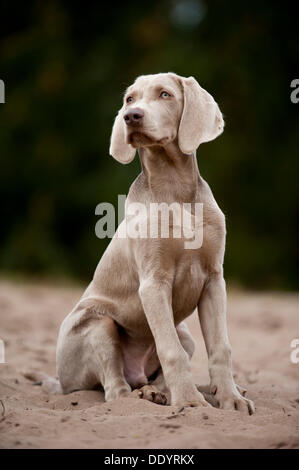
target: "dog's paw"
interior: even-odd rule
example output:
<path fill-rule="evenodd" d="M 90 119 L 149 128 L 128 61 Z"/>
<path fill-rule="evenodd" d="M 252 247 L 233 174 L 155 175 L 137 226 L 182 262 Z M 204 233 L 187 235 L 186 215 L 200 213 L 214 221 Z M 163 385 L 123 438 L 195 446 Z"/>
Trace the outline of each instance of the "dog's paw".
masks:
<path fill-rule="evenodd" d="M 131 390 L 131 388 L 127 385 L 123 384 L 125 385 L 119 387 L 115 387 L 110 390 L 105 390 L 105 401 L 107 402 L 121 398 L 127 397 L 130 396 Z"/>
<path fill-rule="evenodd" d="M 138 389 L 133 390 L 132 394 L 133 396 L 138 398 L 147 400 L 157 404 L 164 405 L 168 404 L 167 403 L 167 399 L 166 395 L 158 390 L 158 388 L 153 385 L 146 385 Z"/>
<path fill-rule="evenodd" d="M 193 387 L 189 387 L 179 393 L 173 395 L 171 404 L 180 407 L 178 408 L 185 407 L 209 407 L 211 406 L 206 400 L 201 392 L 200 393 L 194 385 Z"/>
<path fill-rule="evenodd" d="M 214 397 L 216 402 L 216 406 L 221 409 L 230 410 L 236 410 L 241 411 L 247 413 L 251 416 L 255 411 L 254 402 L 244 397 L 246 390 L 241 387 L 237 386 L 225 387 L 221 387 L 214 384 L 211 388 L 211 393 Z"/>

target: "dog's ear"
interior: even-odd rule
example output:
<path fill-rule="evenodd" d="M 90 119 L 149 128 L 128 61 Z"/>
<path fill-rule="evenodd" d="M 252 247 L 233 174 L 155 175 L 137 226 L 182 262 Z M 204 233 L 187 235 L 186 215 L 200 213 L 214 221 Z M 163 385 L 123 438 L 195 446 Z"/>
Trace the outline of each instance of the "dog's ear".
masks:
<path fill-rule="evenodd" d="M 115 119 L 112 131 L 109 151 L 110 155 L 120 162 L 124 164 L 130 163 L 134 158 L 136 151 L 131 145 L 126 143 L 125 139 L 124 122 L 122 114 L 123 114 L 123 109 L 121 109 Z"/>
<path fill-rule="evenodd" d="M 185 154 L 192 154 L 198 147 L 202 143 L 210 141 L 214 139 L 223 132 L 224 122 L 221 112 L 217 104 L 211 95 L 207 91 L 203 89 L 193 77 L 181 79 L 183 89 L 184 101 L 183 110 L 178 132 L 178 141 L 181 151 Z"/>

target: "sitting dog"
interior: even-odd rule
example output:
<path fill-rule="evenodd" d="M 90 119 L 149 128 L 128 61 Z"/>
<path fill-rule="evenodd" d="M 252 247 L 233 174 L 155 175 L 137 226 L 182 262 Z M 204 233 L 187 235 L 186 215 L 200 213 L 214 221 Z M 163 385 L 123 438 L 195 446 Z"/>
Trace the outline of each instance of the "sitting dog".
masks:
<path fill-rule="evenodd" d="M 123 104 L 114 122 L 111 139 L 110 154 L 121 163 L 131 163 L 138 149 L 142 171 L 131 186 L 126 202 L 126 215 L 97 266 L 93 279 L 78 303 L 63 321 L 59 333 L 57 348 L 57 372 L 61 388 L 64 393 L 103 386 L 106 401 L 130 395 L 136 388 L 140 397 L 166 405 L 166 396 L 170 396 L 169 403 L 182 407 L 191 406 L 210 406 L 192 380 L 190 360 L 194 351 L 194 341 L 184 321 L 197 308 L 209 360 L 210 390 L 219 408 L 254 412 L 254 403 L 243 396 L 232 375 L 231 351 L 226 324 L 226 292 L 223 270 L 226 231 L 225 218 L 218 206 L 208 185 L 199 174 L 195 152 L 200 144 L 213 140 L 223 132 L 224 122 L 218 105 L 209 93 L 202 88 L 193 77 L 183 78 L 171 72 L 152 75 L 140 76 L 126 91 Z M 122 237 L 118 236 L 132 215 L 128 213 L 129 204 L 142 203 L 146 209 L 146 216 L 137 217 L 140 226 L 147 227 L 151 203 L 188 204 L 192 206 L 189 215 L 196 219 L 192 204 L 201 203 L 203 208 L 202 229 L 203 235 L 201 247 L 185 248 L 185 237 Z M 175 228 L 174 218 L 169 221 L 170 232 Z"/>

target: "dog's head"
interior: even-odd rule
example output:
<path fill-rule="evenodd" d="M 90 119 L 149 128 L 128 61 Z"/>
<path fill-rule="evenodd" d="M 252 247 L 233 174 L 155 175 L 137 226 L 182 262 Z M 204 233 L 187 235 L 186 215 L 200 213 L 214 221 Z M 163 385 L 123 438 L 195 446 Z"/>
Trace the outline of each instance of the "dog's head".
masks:
<path fill-rule="evenodd" d="M 214 139 L 223 132 L 224 122 L 219 107 L 211 95 L 201 87 L 193 77 L 185 78 L 172 73 L 160 73 L 162 74 L 140 76 L 125 92 L 123 105 L 115 120 L 112 132 L 110 148 L 110 153 L 114 158 L 123 163 L 128 163 L 132 161 L 138 148 L 156 145 L 165 146 L 177 138 L 180 149 L 184 154 L 192 154 L 200 144 Z"/>

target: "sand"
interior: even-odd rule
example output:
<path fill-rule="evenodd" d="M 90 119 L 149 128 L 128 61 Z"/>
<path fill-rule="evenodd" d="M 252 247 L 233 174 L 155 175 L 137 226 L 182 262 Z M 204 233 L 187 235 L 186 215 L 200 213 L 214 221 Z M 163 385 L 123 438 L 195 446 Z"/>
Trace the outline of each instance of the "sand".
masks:
<path fill-rule="evenodd" d="M 293 364 L 290 359 L 291 341 L 299 336 L 299 294 L 279 293 L 252 293 L 235 290 L 228 291 L 228 316 L 230 337 L 233 350 L 233 362 L 236 381 L 248 390 L 247 396 L 255 401 L 256 412 L 252 417 L 236 411 L 226 411 L 213 408 L 188 408 L 179 413 L 176 407 L 158 405 L 136 398 L 127 398 L 105 403 L 102 392 L 92 391 L 81 391 L 66 395 L 49 395 L 40 386 L 34 385 L 22 375 L 23 370 L 34 369 L 55 375 L 55 349 L 58 330 L 61 321 L 81 295 L 83 288 L 66 287 L 43 284 L 26 284 L 0 281 L 0 336 L 5 342 L 6 363 L 0 365 L 0 448 L 146 448 L 299 448 L 299 364 Z M 195 383 L 208 384 L 207 358 L 199 325 L 195 313 L 187 320 L 197 342 L 196 352 L 191 362 Z"/>

